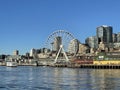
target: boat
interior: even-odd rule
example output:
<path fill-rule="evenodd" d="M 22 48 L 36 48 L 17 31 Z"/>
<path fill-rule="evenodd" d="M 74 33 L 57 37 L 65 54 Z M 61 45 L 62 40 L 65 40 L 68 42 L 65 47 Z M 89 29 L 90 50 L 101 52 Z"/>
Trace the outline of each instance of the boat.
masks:
<path fill-rule="evenodd" d="M 17 62 L 9 61 L 7 61 L 6 64 L 6 66 L 11 67 L 16 67 L 17 66 Z"/>

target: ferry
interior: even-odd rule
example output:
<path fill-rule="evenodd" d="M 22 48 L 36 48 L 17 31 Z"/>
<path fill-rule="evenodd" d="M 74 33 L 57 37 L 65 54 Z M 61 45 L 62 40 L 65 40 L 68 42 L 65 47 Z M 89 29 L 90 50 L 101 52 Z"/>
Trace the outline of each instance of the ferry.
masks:
<path fill-rule="evenodd" d="M 6 64 L 6 66 L 11 67 L 16 67 L 17 66 L 17 62 L 9 61 L 7 61 Z"/>

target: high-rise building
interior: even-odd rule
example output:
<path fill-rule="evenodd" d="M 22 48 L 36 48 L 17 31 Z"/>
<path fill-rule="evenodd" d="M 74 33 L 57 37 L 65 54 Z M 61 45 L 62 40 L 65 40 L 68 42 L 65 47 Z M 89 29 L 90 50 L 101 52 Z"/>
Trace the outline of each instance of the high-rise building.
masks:
<path fill-rule="evenodd" d="M 33 56 L 36 52 L 36 50 L 34 48 L 30 50 L 30 56 L 33 57 Z"/>
<path fill-rule="evenodd" d="M 79 48 L 79 44 L 80 42 L 76 39 L 74 39 L 70 41 L 68 48 L 68 52 L 72 54 L 72 53 L 75 54 L 78 52 Z"/>
<path fill-rule="evenodd" d="M 91 48 L 97 49 L 98 47 L 98 38 L 95 36 L 91 36 L 93 37 L 88 37 L 85 41 L 87 45 Z"/>
<path fill-rule="evenodd" d="M 13 55 L 19 55 L 19 51 L 17 50 L 16 49 L 13 53 Z"/>
<path fill-rule="evenodd" d="M 104 26 L 97 27 L 97 33 L 98 43 L 102 42 L 106 44 L 112 43 L 113 40 L 112 39 L 113 30 L 111 26 L 110 26 L 102 25 Z"/>
<path fill-rule="evenodd" d="M 117 35 L 117 42 L 120 42 L 120 31 Z"/>
<path fill-rule="evenodd" d="M 58 36 L 59 37 L 55 37 L 54 41 L 54 45 L 52 46 L 55 48 L 53 48 L 55 52 L 56 51 L 59 51 L 60 47 L 60 46 L 62 43 L 62 37 Z"/>
<path fill-rule="evenodd" d="M 117 34 L 115 33 L 113 34 L 112 35 L 113 39 L 113 43 L 116 43 L 117 41 Z"/>

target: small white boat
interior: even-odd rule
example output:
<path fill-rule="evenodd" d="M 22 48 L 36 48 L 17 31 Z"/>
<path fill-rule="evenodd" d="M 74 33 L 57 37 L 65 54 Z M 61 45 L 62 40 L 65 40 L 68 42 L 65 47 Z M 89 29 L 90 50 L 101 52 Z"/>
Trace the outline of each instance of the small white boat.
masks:
<path fill-rule="evenodd" d="M 16 67 L 17 65 L 17 63 L 12 61 L 7 61 L 6 64 L 6 66 L 11 67 Z"/>

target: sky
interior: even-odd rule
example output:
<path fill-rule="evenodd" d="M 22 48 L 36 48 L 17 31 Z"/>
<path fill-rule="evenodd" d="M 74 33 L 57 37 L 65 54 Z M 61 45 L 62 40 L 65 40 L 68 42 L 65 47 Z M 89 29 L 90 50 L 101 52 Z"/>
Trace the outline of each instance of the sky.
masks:
<path fill-rule="evenodd" d="M 111 26 L 113 27 L 113 31 L 114 33 L 118 33 L 120 29 L 120 0 L 0 0 L 0 54 L 12 54 L 12 53 L 15 49 L 19 50 L 20 54 L 24 54 L 29 51 L 33 48 L 37 48 L 36 49 L 44 47 L 44 45 L 49 35 L 53 32 L 57 30 L 64 30 L 69 32 L 73 34 L 75 38 L 77 38 L 80 42 L 84 43 L 86 38 L 91 36 L 95 36 L 96 34 L 96 29 L 98 26 L 105 25 Z"/>

